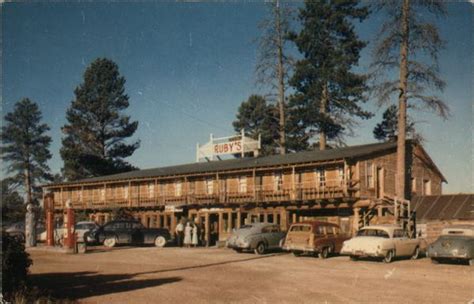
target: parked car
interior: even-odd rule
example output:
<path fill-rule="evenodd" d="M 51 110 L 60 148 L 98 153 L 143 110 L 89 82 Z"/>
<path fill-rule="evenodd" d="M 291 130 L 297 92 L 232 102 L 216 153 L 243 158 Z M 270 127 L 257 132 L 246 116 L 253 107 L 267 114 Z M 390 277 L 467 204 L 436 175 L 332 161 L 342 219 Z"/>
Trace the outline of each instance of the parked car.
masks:
<path fill-rule="evenodd" d="M 436 263 L 447 260 L 467 261 L 469 265 L 474 266 L 474 225 L 459 225 L 448 227 L 443 229 L 439 238 L 427 248 L 427 256 L 431 258 L 432 262 Z"/>
<path fill-rule="evenodd" d="M 254 224 L 245 225 L 234 231 L 227 241 L 227 247 L 235 250 L 236 252 L 249 251 L 253 250 L 257 254 L 263 254 L 269 250 L 280 249 L 281 240 L 285 238 L 285 232 L 282 232 L 279 225 L 268 223 L 252 223 Z"/>
<path fill-rule="evenodd" d="M 307 222 L 296 223 L 291 225 L 288 232 L 283 245 L 283 249 L 291 252 L 296 256 L 306 253 L 317 255 L 321 258 L 327 258 L 330 254 L 339 253 L 344 241 L 350 238 L 349 235 L 342 233 L 339 226 L 333 223 L 317 221 L 309 221 Z"/>
<path fill-rule="evenodd" d="M 169 231 L 164 228 L 145 228 L 138 220 L 116 220 L 109 222 L 104 225 L 90 231 L 87 239 L 95 243 L 100 243 L 107 247 L 113 247 L 119 244 L 131 244 L 135 245 L 146 244 L 153 244 L 158 247 L 163 247 L 168 243 L 171 238 Z"/>
<path fill-rule="evenodd" d="M 11 236 L 17 238 L 24 243 L 25 239 L 25 223 L 26 222 L 22 221 L 21 222 L 17 222 L 12 224 L 7 228 L 4 230 Z M 36 232 L 37 240 L 40 241 L 41 239 L 41 235 L 45 230 L 45 226 L 42 222 L 38 222 L 36 225 Z"/>
<path fill-rule="evenodd" d="M 74 230 L 77 236 L 77 241 L 80 242 L 88 242 L 87 238 L 89 238 L 89 241 L 94 241 L 92 240 L 94 239 L 89 237 L 90 232 L 91 231 L 99 228 L 100 227 L 96 222 L 92 221 L 81 221 L 75 224 L 75 230 Z"/>
<path fill-rule="evenodd" d="M 64 231 L 63 224 L 59 222 L 56 222 L 55 224 L 55 228 L 53 234 L 55 244 L 62 244 L 64 236 Z M 47 232 L 45 229 L 39 236 L 39 240 L 43 242 L 46 242 L 47 238 Z"/>
<path fill-rule="evenodd" d="M 341 254 L 348 255 L 354 261 L 361 257 L 382 257 L 384 262 L 389 263 L 396 257 L 410 257 L 413 259 L 417 259 L 420 252 L 420 239 L 409 239 L 406 233 L 400 226 L 394 225 L 376 225 L 372 226 L 367 226 L 360 229 L 354 238 L 344 242 L 341 252 Z"/>

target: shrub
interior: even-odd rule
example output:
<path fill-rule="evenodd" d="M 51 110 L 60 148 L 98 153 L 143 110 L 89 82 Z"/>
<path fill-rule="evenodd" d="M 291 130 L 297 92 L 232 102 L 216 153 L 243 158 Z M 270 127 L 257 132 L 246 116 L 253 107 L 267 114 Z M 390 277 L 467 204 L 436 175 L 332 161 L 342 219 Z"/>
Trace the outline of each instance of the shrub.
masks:
<path fill-rule="evenodd" d="M 25 287 L 26 283 L 29 266 L 32 264 L 32 260 L 29 258 L 29 254 L 25 250 L 24 244 L 17 239 L 8 235 L 6 232 L 2 231 L 2 280 L 3 296 L 6 298 L 14 292 Z"/>

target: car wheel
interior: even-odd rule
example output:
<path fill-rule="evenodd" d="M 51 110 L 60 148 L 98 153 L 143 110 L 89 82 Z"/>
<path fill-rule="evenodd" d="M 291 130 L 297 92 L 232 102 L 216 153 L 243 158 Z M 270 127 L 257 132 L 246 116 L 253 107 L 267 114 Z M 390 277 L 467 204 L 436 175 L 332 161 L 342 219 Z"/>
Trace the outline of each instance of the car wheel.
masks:
<path fill-rule="evenodd" d="M 294 251 L 292 252 L 294 256 L 298 257 L 301 256 L 302 252 L 298 251 Z"/>
<path fill-rule="evenodd" d="M 439 264 L 439 260 L 435 258 L 431 258 L 431 262 L 434 264 Z"/>
<path fill-rule="evenodd" d="M 386 263 L 391 263 L 393 259 L 394 255 L 394 251 L 393 250 L 389 250 L 385 256 L 383 260 Z"/>
<path fill-rule="evenodd" d="M 108 237 L 104 240 L 103 245 L 109 248 L 115 247 L 117 243 L 117 238 L 115 237 Z"/>
<path fill-rule="evenodd" d="M 351 261 L 358 261 L 358 256 L 351 255 L 350 258 Z"/>
<path fill-rule="evenodd" d="M 234 249 L 234 251 L 238 253 L 242 253 L 242 249 L 238 248 Z"/>
<path fill-rule="evenodd" d="M 472 266 L 474 266 L 474 259 L 470 259 L 469 261 L 469 265 Z"/>
<path fill-rule="evenodd" d="M 259 242 L 257 246 L 254 251 L 256 252 L 254 253 L 261 255 L 265 253 L 266 249 L 266 247 L 264 243 L 263 242 Z"/>
<path fill-rule="evenodd" d="M 166 245 L 166 241 L 165 237 L 161 236 L 157 236 L 154 243 L 156 247 L 162 248 Z"/>
<path fill-rule="evenodd" d="M 412 260 L 414 260 L 418 259 L 420 251 L 419 247 L 416 247 L 414 252 L 412 256 L 411 257 Z"/>
<path fill-rule="evenodd" d="M 319 253 L 319 258 L 324 259 L 326 259 L 329 255 L 329 249 L 328 247 L 324 247 Z"/>

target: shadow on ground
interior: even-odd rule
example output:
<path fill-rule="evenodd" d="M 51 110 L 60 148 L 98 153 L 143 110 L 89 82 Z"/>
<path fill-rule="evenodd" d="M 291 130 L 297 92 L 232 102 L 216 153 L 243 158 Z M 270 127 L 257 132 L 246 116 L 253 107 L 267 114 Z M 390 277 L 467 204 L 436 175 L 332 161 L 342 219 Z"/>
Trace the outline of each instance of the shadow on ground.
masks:
<path fill-rule="evenodd" d="M 181 281 L 182 277 L 171 277 L 152 279 L 134 279 L 139 273 L 131 274 L 99 274 L 95 272 L 67 272 L 63 273 L 57 273 L 35 274 L 30 275 L 31 284 L 48 294 L 59 299 L 79 299 L 89 297 L 135 290 L 145 288 L 154 287 L 162 285 Z"/>

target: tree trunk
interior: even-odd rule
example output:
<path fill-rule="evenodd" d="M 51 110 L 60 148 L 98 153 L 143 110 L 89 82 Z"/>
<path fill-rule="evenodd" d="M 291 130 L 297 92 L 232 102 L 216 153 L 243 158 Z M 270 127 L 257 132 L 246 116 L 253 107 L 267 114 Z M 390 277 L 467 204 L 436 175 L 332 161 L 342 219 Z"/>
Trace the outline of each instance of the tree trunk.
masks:
<path fill-rule="evenodd" d="M 28 204 L 32 203 L 32 192 L 31 177 L 31 173 L 29 168 L 29 164 L 27 163 L 24 171 L 25 185 L 26 199 L 26 203 Z"/>
<path fill-rule="evenodd" d="M 328 89 L 326 83 L 323 88 L 322 97 L 320 105 L 320 113 L 324 116 L 325 116 L 327 112 L 328 94 Z M 320 139 L 319 144 L 320 150 L 325 150 L 326 148 L 326 133 L 323 125 L 320 129 Z"/>
<path fill-rule="evenodd" d="M 401 33 L 402 39 L 400 49 L 400 85 L 398 123 L 397 154 L 397 173 L 396 194 L 398 198 L 405 199 L 406 197 L 406 122 L 408 78 L 408 59 L 409 37 L 409 18 L 410 0 L 404 0 L 402 8 Z"/>
<path fill-rule="evenodd" d="M 283 42 L 281 28 L 281 12 L 278 0 L 277 0 L 276 15 L 277 20 L 276 21 L 278 40 L 278 77 L 279 101 L 279 144 L 280 154 L 285 154 L 286 152 L 285 115 L 285 98 L 284 77 L 283 54 Z"/>

